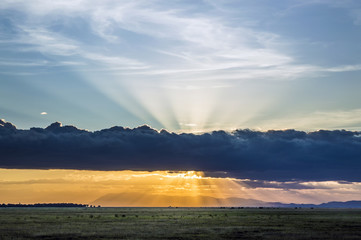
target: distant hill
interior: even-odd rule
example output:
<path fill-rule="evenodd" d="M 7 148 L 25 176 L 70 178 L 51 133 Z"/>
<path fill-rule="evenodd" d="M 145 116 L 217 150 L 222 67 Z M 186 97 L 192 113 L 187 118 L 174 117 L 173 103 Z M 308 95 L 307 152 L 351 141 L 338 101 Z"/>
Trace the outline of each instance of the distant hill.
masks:
<path fill-rule="evenodd" d="M 323 203 L 316 206 L 323 208 L 361 208 L 361 201 L 354 201 L 340 202 L 332 201 L 334 202 Z"/>
<path fill-rule="evenodd" d="M 280 203 L 270 203 L 273 205 L 279 207 L 295 207 L 312 208 L 310 207 L 319 208 L 361 208 L 361 201 L 352 201 L 340 202 L 332 201 L 334 202 L 330 202 L 319 204 L 298 204 L 292 203 L 288 204 Z"/>
<path fill-rule="evenodd" d="M 194 197 L 190 196 L 179 196 L 157 195 L 134 193 L 123 193 L 119 194 L 108 194 L 101 197 L 92 202 L 93 205 L 109 206 L 140 207 L 138 206 L 151 207 L 166 207 L 170 206 L 179 207 L 282 207 L 295 208 L 295 207 L 308 208 L 361 208 L 361 201 L 335 202 L 331 202 L 319 204 L 298 204 L 290 203 L 290 204 L 278 202 L 266 202 L 254 199 L 236 198 L 217 198 L 206 196 L 198 196 Z"/>

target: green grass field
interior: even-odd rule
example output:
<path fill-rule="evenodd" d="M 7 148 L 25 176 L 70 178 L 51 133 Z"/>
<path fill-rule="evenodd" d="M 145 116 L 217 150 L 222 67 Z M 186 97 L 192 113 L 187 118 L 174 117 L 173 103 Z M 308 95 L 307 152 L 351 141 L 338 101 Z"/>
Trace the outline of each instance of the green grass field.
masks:
<path fill-rule="evenodd" d="M 0 213 L 0 239 L 361 239 L 361 210 L 313 209 L 236 209 L 204 208 L 1 208 Z"/>

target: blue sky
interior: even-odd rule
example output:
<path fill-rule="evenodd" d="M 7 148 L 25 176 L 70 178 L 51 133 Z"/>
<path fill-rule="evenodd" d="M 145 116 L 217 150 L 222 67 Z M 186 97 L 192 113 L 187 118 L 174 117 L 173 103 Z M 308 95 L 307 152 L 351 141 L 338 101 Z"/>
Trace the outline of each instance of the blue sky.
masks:
<path fill-rule="evenodd" d="M 310 131 L 320 129 L 338 129 L 361 130 L 361 57 L 361 2 L 356 0 L 248 1 L 88 1 L 2 0 L 0 7 L 0 116 L 21 128 L 36 126 L 45 127 L 55 120 L 92 130 L 118 125 L 133 127 L 146 124 L 158 129 L 164 128 L 174 131 L 206 131 L 216 129 L 250 128 L 260 130 L 293 128 Z"/>

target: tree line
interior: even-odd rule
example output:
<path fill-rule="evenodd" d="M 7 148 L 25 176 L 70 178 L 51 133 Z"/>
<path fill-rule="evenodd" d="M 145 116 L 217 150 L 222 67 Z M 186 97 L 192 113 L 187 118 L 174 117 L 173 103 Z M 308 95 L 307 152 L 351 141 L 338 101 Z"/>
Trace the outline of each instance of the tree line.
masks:
<path fill-rule="evenodd" d="M 4 204 L 0 204 L 0 208 L 9 207 L 94 207 L 91 205 L 85 204 L 67 203 L 44 203 L 26 204 L 20 204 L 22 203 L 16 204 L 6 204 L 2 203 Z"/>

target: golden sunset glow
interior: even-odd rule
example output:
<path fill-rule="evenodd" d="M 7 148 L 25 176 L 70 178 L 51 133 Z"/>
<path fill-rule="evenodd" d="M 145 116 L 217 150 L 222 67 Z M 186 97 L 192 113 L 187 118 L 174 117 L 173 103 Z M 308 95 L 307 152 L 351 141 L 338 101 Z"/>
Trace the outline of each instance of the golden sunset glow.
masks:
<path fill-rule="evenodd" d="M 264 181 L 223 177 L 212 177 L 200 171 L 99 171 L 77 170 L 58 170 L 0 169 L 0 203 L 57 203 L 61 202 L 68 203 L 79 203 L 104 206 L 153 207 L 166 207 L 170 206 L 189 207 L 249 206 L 256 206 L 256 204 L 247 202 L 247 198 L 269 202 L 322 203 L 329 199 L 336 201 L 360 198 L 361 185 L 355 181 L 347 183 L 334 181 L 308 182 L 290 182 Z"/>
<path fill-rule="evenodd" d="M 220 199 L 230 197 L 238 197 L 242 195 L 242 191 L 239 184 L 230 178 L 214 178 L 205 176 L 203 172 L 190 171 L 182 172 L 160 171 L 147 172 L 145 171 L 95 171 L 73 170 L 17 170 L 0 169 L 0 202 L 11 203 L 62 202 L 74 202 L 94 204 L 99 204 L 103 206 L 167 206 L 171 205 L 178 206 L 217 206 Z"/>

